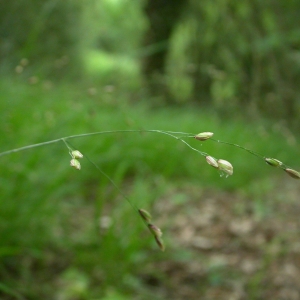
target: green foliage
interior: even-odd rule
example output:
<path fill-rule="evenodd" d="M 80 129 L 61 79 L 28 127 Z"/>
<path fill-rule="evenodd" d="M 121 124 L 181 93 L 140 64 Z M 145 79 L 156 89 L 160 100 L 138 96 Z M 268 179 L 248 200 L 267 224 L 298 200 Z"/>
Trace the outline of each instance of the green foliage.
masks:
<path fill-rule="evenodd" d="M 197 133 L 205 131 L 214 132 L 214 138 L 242 145 L 268 157 L 277 158 L 291 166 L 300 166 L 296 137 L 279 117 L 273 124 L 254 116 L 251 122 L 232 109 L 241 101 L 253 102 L 255 109 L 262 104 L 278 117 L 285 113 L 285 109 L 278 99 L 298 99 L 294 78 L 298 73 L 297 31 L 294 27 L 298 3 L 292 1 L 271 7 L 269 3 L 221 1 L 216 3 L 191 1 L 192 10 L 178 26 L 173 38 L 168 63 L 168 82 L 177 101 L 183 103 L 189 101 L 193 92 L 201 102 L 214 105 L 206 108 L 198 106 L 151 108 L 151 99 L 142 99 L 143 87 L 137 56 L 146 54 L 148 49 L 139 49 L 146 22 L 141 10 L 144 1 L 116 0 L 94 1 L 31 1 L 19 0 L 3 2 L 0 13 L 1 59 L 3 71 L 8 71 L 0 80 L 0 102 L 1 152 L 66 136 L 98 131 L 128 129 L 157 129 Z M 211 286 L 226 286 L 227 280 L 238 277 L 237 271 L 229 273 L 225 265 L 209 263 L 199 248 L 195 251 L 177 243 L 180 235 L 175 225 L 192 212 L 201 219 L 200 205 L 213 194 L 221 193 L 236 216 L 248 216 L 250 210 L 256 221 L 275 215 L 277 204 L 290 202 L 283 189 L 282 177 L 289 177 L 279 168 L 274 168 L 246 152 L 230 146 L 210 141 L 188 140 L 192 146 L 219 159 L 227 159 L 234 167 L 234 175 L 226 180 L 198 154 L 179 141 L 157 133 L 113 133 L 70 140 L 70 144 L 83 153 L 80 172 L 70 167 L 71 156 L 66 146 L 61 142 L 0 157 L 1 194 L 0 199 L 0 298 L 5 300 L 14 299 L 87 299 L 166 299 L 165 291 L 174 292 L 173 272 L 177 267 L 197 262 L 208 267 L 208 273 L 199 279 L 185 277 L 200 294 Z M 246 288 L 254 298 L 260 291 L 259 283 L 270 270 L 266 269 L 276 258 L 272 246 L 280 247 L 286 236 L 281 236 L 265 250 L 261 247 L 266 262 L 258 274 L 254 274 Z M 138 213 L 124 198 L 123 193 L 135 207 L 147 209 L 164 233 L 166 252 L 161 253 Z M 113 180 L 120 190 L 115 187 L 87 158 L 91 160 Z M 231 203 L 231 197 L 236 194 L 248 199 L 246 204 L 241 200 Z M 73 81 L 77 64 L 82 66 L 82 72 Z M 17 75 L 8 76 L 18 64 Z M 285 77 L 290 69 L 290 81 Z M 210 191 L 207 198 L 203 191 Z M 284 189 L 290 193 L 290 185 Z M 266 96 L 269 102 L 263 102 Z"/>
<path fill-rule="evenodd" d="M 84 6 L 78 1 L 62 1 L 50 0 L 38 1 L 34 0 L 28 1 L 20 0 L 18 1 L 7 1 L 2 4 L 1 15 L 0 34 L 2 42 L 2 46 L 0 49 L 1 60 L 6 62 L 6 71 L 17 63 L 20 59 L 24 58 L 28 59 L 33 66 L 41 72 L 55 72 L 56 76 L 60 73 L 62 68 L 69 64 L 71 59 L 73 68 L 75 65 L 75 58 L 78 58 L 78 32 L 81 27 L 81 22 L 80 11 Z"/>
<path fill-rule="evenodd" d="M 90 46 L 94 49 L 110 53 L 128 54 L 132 56 L 140 46 L 143 35 L 146 25 L 146 19 L 142 13 L 140 0 L 135 1 L 123 0 L 108 0 L 98 1 L 94 0 L 85 8 L 83 17 L 85 21 L 86 33 L 90 43 Z"/>
<path fill-rule="evenodd" d="M 70 140 L 72 145 L 83 153 L 84 157 L 81 161 L 82 168 L 80 172 L 69 166 L 70 156 L 65 145 L 60 143 L 21 152 L 1 157 L 0 235 L 2 240 L 0 251 L 1 259 L 0 270 L 2 299 L 9 299 L 9 295 L 22 295 L 26 298 L 37 299 L 51 299 L 55 298 L 70 299 L 89 299 L 97 297 L 130 297 L 138 291 L 141 300 L 146 296 L 159 298 L 159 294 L 149 289 L 139 277 L 154 263 L 167 258 L 157 251 L 157 246 L 139 216 L 105 177 L 87 160 L 86 155 L 112 178 L 135 206 L 151 211 L 161 201 L 168 190 L 179 187 L 187 181 L 191 184 L 216 189 L 241 189 L 259 199 L 262 189 L 258 184 L 264 178 L 286 175 L 238 149 L 208 141 L 201 142 L 191 139 L 192 145 L 219 158 L 228 159 L 234 166 L 234 175 L 229 179 L 221 178 L 216 170 L 208 165 L 203 157 L 188 148 L 181 142 L 155 133 L 117 133 Z M 118 129 L 157 128 L 190 132 L 211 131 L 224 140 L 232 141 L 277 158 L 291 165 L 299 164 L 295 150 L 286 148 L 283 135 L 277 135 L 270 130 L 247 124 L 239 119 L 221 120 L 209 111 L 173 108 L 158 110 L 150 110 L 143 104 L 134 106 L 124 103 L 123 95 L 114 92 L 114 103 L 106 102 L 104 93 L 90 98 L 81 85 L 76 88 L 67 84 L 46 88 L 41 83 L 31 86 L 18 79 L 1 80 L 1 127 L 4 131 L 1 146 L 3 151 L 18 147 L 79 133 Z M 167 228 L 163 228 L 166 239 L 168 258 L 179 255 L 168 239 Z M 159 270 L 152 271 L 154 278 L 162 276 Z M 183 197 L 178 203 L 184 204 L 189 197 Z M 267 191 L 275 186 L 265 184 Z M 159 225 L 159 216 L 155 215 Z"/>
<path fill-rule="evenodd" d="M 299 73 L 299 30 L 297 26 L 299 5 L 297 1 L 275 2 L 219 0 L 215 2 L 190 0 L 183 14 L 182 21 L 176 24 L 169 49 L 167 65 L 167 75 L 160 84 L 169 86 L 174 101 L 181 103 L 189 102 L 193 99 L 204 105 L 211 105 L 223 113 L 228 113 L 238 105 L 247 108 L 248 114 L 256 115 L 263 111 L 266 115 L 278 118 L 286 118 L 297 125 L 297 114 L 299 110 L 299 94 L 297 80 Z M 121 73 L 123 79 L 122 68 L 133 69 L 134 79 L 130 79 L 130 86 L 141 90 L 142 83 L 137 60 L 149 55 L 159 45 L 152 45 L 148 48 L 143 48 L 142 43 L 148 24 L 142 10 L 145 1 L 112 0 L 66 1 L 46 0 L 42 1 L 30 0 L 5 1 L 0 14 L 0 34 L 1 38 L 0 53 L 2 71 L 11 73 L 23 57 L 29 60 L 29 65 L 37 75 L 51 75 L 53 79 L 60 79 L 64 76 L 69 75 L 84 80 L 88 73 L 107 84 L 114 84 Z M 101 59 L 101 68 L 96 67 Z"/>
<path fill-rule="evenodd" d="M 300 65 L 299 56 L 300 46 L 296 36 L 299 36 L 298 17 L 295 12 L 299 10 L 299 3 L 291 0 L 283 3 L 277 2 L 219 0 L 221 1 L 191 1 L 190 9 L 186 13 L 184 21 L 178 25 L 173 37 L 168 64 L 168 70 L 170 85 L 174 97 L 178 102 L 187 101 L 192 97 L 203 104 L 208 103 L 224 111 L 229 111 L 239 104 L 246 105 L 249 111 L 255 115 L 262 110 L 266 115 L 278 118 L 288 117 L 293 118 L 299 110 L 299 86 L 296 79 L 299 75 Z"/>
<path fill-rule="evenodd" d="M 52 0 L 33 0 L 29 1 L 20 0 L 16 1 L 8 1 L 2 4 L 0 15 L 0 35 L 1 39 L 0 56 L 2 62 L 2 71 L 11 72 L 21 59 L 25 58 L 29 61 L 29 65 L 39 74 L 57 79 L 67 75 L 78 77 L 84 77 L 82 73 L 85 69 L 84 65 L 87 52 L 93 50 L 126 54 L 131 56 L 138 55 L 137 49 L 139 48 L 146 22 L 141 10 L 141 1 L 112 1 L 108 0 L 102 1 L 91 0 L 87 1 L 71 0 L 62 1 Z"/>

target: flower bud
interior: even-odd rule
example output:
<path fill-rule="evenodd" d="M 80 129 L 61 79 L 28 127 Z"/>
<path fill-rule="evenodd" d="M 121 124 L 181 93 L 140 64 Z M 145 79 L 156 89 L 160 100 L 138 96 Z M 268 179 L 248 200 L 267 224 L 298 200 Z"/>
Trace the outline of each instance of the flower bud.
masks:
<path fill-rule="evenodd" d="M 138 211 L 142 218 L 148 223 L 151 221 L 152 217 L 150 213 L 143 209 L 139 209 Z"/>
<path fill-rule="evenodd" d="M 161 251 L 165 251 L 165 246 L 162 239 L 159 237 L 155 236 L 155 240 Z"/>
<path fill-rule="evenodd" d="M 200 141 L 204 141 L 212 137 L 213 135 L 213 133 L 209 132 L 203 132 L 198 134 L 194 137 L 194 138 Z"/>
<path fill-rule="evenodd" d="M 77 150 L 75 150 L 71 152 L 72 157 L 75 159 L 79 159 L 83 158 L 83 156 L 81 152 Z"/>
<path fill-rule="evenodd" d="M 148 224 L 148 227 L 151 233 L 156 237 L 160 238 L 162 235 L 162 231 L 156 226 L 152 224 Z"/>
<path fill-rule="evenodd" d="M 286 173 L 293 178 L 298 179 L 300 179 L 300 173 L 292 169 L 288 168 L 284 170 L 286 171 Z"/>
<path fill-rule="evenodd" d="M 282 163 L 282 162 L 276 159 L 272 158 L 265 158 L 266 163 L 267 163 L 272 166 L 277 167 L 283 164 Z"/>
<path fill-rule="evenodd" d="M 215 168 L 218 168 L 219 166 L 215 158 L 214 158 L 210 156 L 207 156 L 205 157 L 208 164 Z"/>
<path fill-rule="evenodd" d="M 233 166 L 228 161 L 221 159 L 220 159 L 217 161 L 218 165 L 218 169 L 229 175 L 232 175 L 233 173 Z"/>
<path fill-rule="evenodd" d="M 76 159 L 72 159 L 70 162 L 70 166 L 76 168 L 74 169 L 80 170 L 81 168 L 80 162 Z"/>

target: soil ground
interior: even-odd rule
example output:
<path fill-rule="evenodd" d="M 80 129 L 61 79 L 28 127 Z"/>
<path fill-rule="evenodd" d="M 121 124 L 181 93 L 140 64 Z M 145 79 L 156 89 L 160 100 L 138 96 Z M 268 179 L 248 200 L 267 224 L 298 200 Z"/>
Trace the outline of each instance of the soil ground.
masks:
<path fill-rule="evenodd" d="M 233 193 L 199 189 L 192 186 L 186 187 L 179 191 L 173 191 L 163 199 L 157 202 L 155 209 L 160 217 L 157 223 L 164 224 L 161 228 L 168 228 L 168 232 L 164 232 L 164 237 L 171 248 L 182 248 L 182 255 L 177 259 L 172 259 L 158 262 L 152 266 L 153 270 L 158 268 L 165 273 L 167 285 L 160 285 L 160 281 L 154 278 L 144 279 L 168 299 L 240 300 L 251 299 L 295 300 L 300 299 L 300 205 L 299 198 L 300 190 L 299 183 L 288 178 L 278 183 L 277 189 L 256 200 L 237 192 Z M 178 203 L 181 194 L 183 203 Z"/>

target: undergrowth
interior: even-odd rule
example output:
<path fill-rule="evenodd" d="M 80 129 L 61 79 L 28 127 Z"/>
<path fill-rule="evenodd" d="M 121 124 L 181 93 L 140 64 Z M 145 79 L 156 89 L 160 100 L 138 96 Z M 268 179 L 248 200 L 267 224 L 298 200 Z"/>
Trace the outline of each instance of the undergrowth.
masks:
<path fill-rule="evenodd" d="M 5 81 L 0 82 L 2 92 L 0 104 L 2 113 L 1 124 L 3 135 L 1 148 L 2 152 L 28 145 L 46 142 L 55 139 L 59 142 L 42 147 L 11 153 L 0 158 L 2 187 L 1 198 L 1 229 L 2 245 L 0 249 L 1 262 L 0 271 L 2 297 L 25 299 L 49 298 L 49 292 L 54 298 L 71 299 L 75 295 L 81 299 L 89 299 L 98 295 L 117 295 L 120 289 L 124 296 L 138 290 L 145 295 L 150 292 L 134 276 L 139 272 L 137 267 L 150 261 L 164 259 L 164 255 L 151 250 L 156 248 L 142 223 L 139 214 L 135 214 L 124 198 L 133 204 L 134 209 L 145 208 L 149 211 L 170 186 L 179 186 L 184 182 L 216 190 L 242 190 L 250 195 L 258 182 L 270 189 L 276 188 L 270 182 L 278 176 L 287 176 L 274 169 L 269 168 L 263 159 L 275 157 L 292 166 L 300 165 L 295 148 L 296 139 L 281 126 L 275 127 L 250 124 L 238 118 L 225 119 L 219 118 L 211 112 L 191 108 L 186 109 L 174 108 L 151 110 L 144 103 L 132 105 L 126 101 L 115 91 L 105 92 L 105 88 L 91 98 L 88 91 L 70 89 L 67 85 L 53 87 L 41 83 L 33 86 L 26 85 L 17 81 L 12 83 Z M 228 160 L 234 167 L 234 175 L 227 179 L 221 178 L 216 170 L 208 165 L 204 158 L 187 146 L 182 140 L 202 153 Z M 63 140 L 72 150 L 79 149 L 93 164 L 82 163 L 80 174 L 68 167 L 70 159 L 69 150 Z M 217 140 L 228 141 L 264 154 L 257 157 L 239 149 L 217 142 Z M 192 137 L 202 131 L 215 132 L 215 141 L 197 141 Z M 108 130 L 114 133 L 78 137 L 68 142 L 68 136 Z M 182 133 L 172 138 L 174 128 Z M 56 292 L 51 291 L 53 286 L 62 287 Z M 47 275 L 43 270 L 44 266 L 49 271 Z"/>

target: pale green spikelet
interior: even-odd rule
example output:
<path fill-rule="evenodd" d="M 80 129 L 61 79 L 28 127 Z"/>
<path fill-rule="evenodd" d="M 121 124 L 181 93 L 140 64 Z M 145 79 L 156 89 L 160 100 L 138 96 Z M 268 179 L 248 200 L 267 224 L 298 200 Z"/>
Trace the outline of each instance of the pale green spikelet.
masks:
<path fill-rule="evenodd" d="M 205 157 L 208 164 L 215 168 L 219 168 L 219 166 L 217 160 L 211 156 L 207 156 Z"/>
<path fill-rule="evenodd" d="M 232 175 L 233 173 L 233 166 L 228 161 L 221 159 L 220 159 L 217 161 L 218 165 L 218 169 L 223 172 L 227 174 L 228 175 Z"/>
<path fill-rule="evenodd" d="M 266 163 L 267 163 L 272 166 L 277 167 L 282 165 L 283 163 L 280 161 L 276 159 L 272 158 L 265 158 Z"/>
<path fill-rule="evenodd" d="M 83 158 L 83 154 L 79 151 L 77 150 L 75 150 L 71 152 L 71 156 L 75 159 L 79 159 Z"/>
<path fill-rule="evenodd" d="M 70 162 L 70 166 L 76 168 L 74 169 L 80 170 L 81 168 L 80 162 L 76 159 L 73 158 Z"/>
<path fill-rule="evenodd" d="M 213 133 L 211 132 L 204 132 L 200 133 L 194 136 L 195 139 L 200 141 L 204 141 L 212 137 L 213 135 Z"/>

